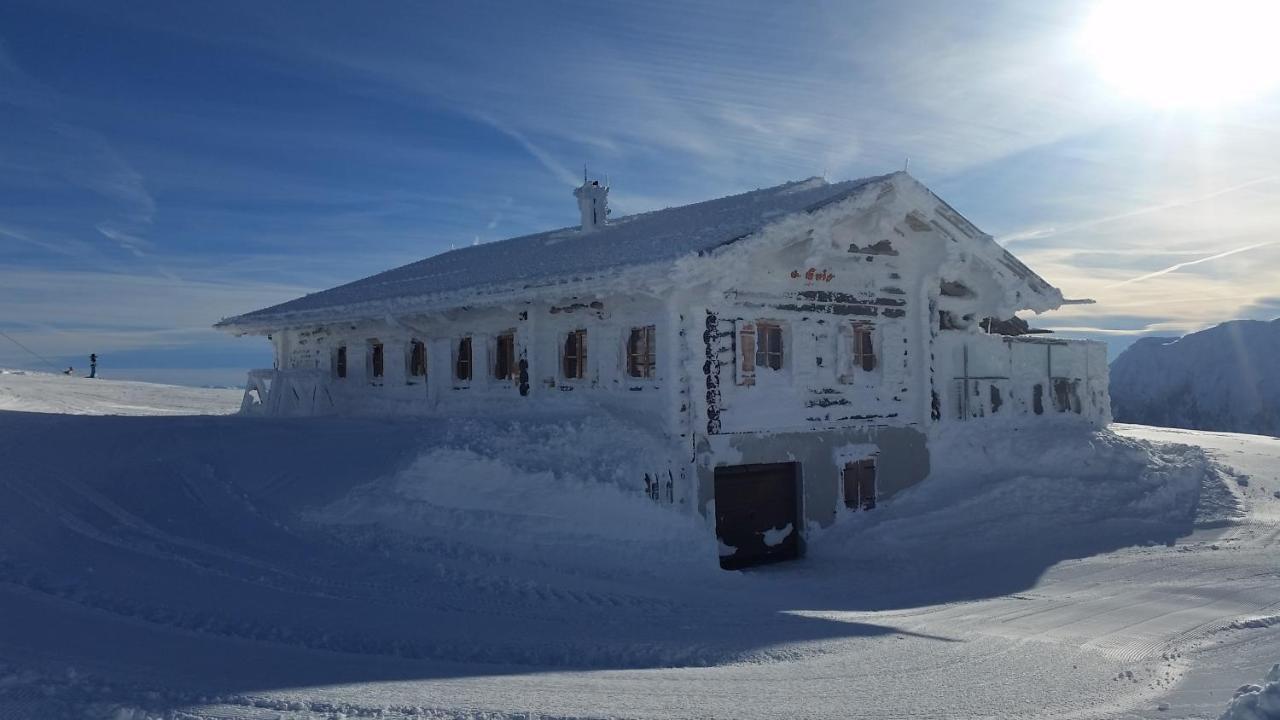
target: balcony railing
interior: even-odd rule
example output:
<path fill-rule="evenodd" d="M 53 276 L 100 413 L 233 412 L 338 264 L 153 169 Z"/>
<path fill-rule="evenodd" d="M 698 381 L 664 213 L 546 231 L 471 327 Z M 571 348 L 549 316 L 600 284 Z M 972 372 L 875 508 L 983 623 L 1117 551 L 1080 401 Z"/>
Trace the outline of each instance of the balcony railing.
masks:
<path fill-rule="evenodd" d="M 281 370 L 271 369 L 249 370 L 240 412 L 247 415 L 285 416 L 324 414 L 333 410 L 335 403 L 329 389 L 330 374 L 324 370 L 302 369 Z"/>

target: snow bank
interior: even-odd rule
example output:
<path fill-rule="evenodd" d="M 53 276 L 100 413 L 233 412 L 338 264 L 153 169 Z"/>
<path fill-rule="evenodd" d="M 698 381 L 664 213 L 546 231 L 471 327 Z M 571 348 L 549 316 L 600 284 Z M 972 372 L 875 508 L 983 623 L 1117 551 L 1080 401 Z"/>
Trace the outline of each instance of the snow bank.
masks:
<path fill-rule="evenodd" d="M 603 576 L 648 574 L 668 576 L 682 568 L 693 573 L 715 571 L 716 545 L 701 521 L 657 503 L 638 492 L 635 473 L 629 473 L 627 463 L 613 466 L 592 456 L 592 443 L 583 443 L 572 451 L 525 447 L 527 440 L 512 432 L 510 441 L 530 452 L 514 451 L 510 443 L 496 454 L 445 445 L 424 454 L 405 470 L 355 489 L 346 497 L 308 515 L 313 521 L 342 528 L 377 531 L 383 538 L 426 539 L 468 546 L 468 552 L 485 554 L 489 562 L 517 564 L 526 569 L 555 567 L 558 571 Z"/>
<path fill-rule="evenodd" d="M 375 533 L 381 541 L 408 544 L 426 539 L 483 553 L 492 561 L 602 576 L 711 571 L 716 567 L 717 545 L 700 518 L 649 498 L 643 491 L 645 472 L 657 475 L 652 459 L 668 457 L 669 451 L 662 439 L 602 412 L 591 414 L 529 414 L 519 419 L 456 418 L 424 428 L 424 451 L 412 464 L 400 471 L 354 488 L 347 496 L 308 513 L 307 518 L 351 537 Z"/>
<path fill-rule="evenodd" d="M 1264 681 L 1264 685 L 1245 685 L 1237 690 L 1226 711 L 1221 715 L 1219 720 L 1280 720 L 1280 663 L 1272 666 Z"/>
<path fill-rule="evenodd" d="M 1069 558 L 1137 542 L 1168 541 L 1192 528 L 1203 483 L 1222 485 L 1217 471 L 1200 449 L 1182 445 L 1160 445 L 1068 424 L 1024 428 L 987 421 L 980 426 L 955 428 L 938 433 L 931 441 L 931 473 L 927 480 L 868 513 L 845 512 L 832 527 L 815 534 L 810 543 L 811 556 L 884 557 L 886 562 L 933 559 L 942 563 L 958 554 L 1016 560 L 1019 555 L 1050 549 Z"/>
<path fill-rule="evenodd" d="M 271 643 L 373 657 L 530 666 L 619 667 L 707 664 L 743 654 L 745 642 L 689 644 L 675 619 L 681 608 L 665 595 L 673 585 L 691 588 L 683 597 L 734 581 L 719 570 L 713 537 L 699 517 L 648 498 L 640 472 L 662 443 L 631 424 L 604 414 L 530 414 L 514 420 L 459 416 L 448 421 L 336 419 L 272 420 L 238 417 L 122 418 L 0 412 L 0 617 L 17 614 L 26 595 L 47 596 L 130 622 L 216 639 Z M 50 636 L 50 642 L 74 644 L 84 630 L 0 625 L 0 637 L 29 632 Z M 653 621 L 603 630 L 621 610 Z M 294 668 L 293 686 L 309 675 L 306 664 Z"/>

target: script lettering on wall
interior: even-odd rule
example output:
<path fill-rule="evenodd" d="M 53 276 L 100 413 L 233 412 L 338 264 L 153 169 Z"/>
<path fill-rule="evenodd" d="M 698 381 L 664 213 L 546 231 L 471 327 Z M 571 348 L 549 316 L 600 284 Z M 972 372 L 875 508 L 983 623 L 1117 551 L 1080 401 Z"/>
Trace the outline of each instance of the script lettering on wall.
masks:
<path fill-rule="evenodd" d="M 834 274 L 826 269 L 820 269 L 810 267 L 803 273 L 798 270 L 792 270 L 789 276 L 793 279 L 799 279 L 803 278 L 807 284 L 812 284 L 816 282 L 831 282 L 834 278 Z"/>

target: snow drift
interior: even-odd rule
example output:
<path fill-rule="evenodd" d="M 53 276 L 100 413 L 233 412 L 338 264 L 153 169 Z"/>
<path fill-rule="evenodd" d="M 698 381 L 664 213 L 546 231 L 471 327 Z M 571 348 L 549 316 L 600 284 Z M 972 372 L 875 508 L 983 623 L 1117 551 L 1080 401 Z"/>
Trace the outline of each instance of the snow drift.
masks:
<path fill-rule="evenodd" d="M 1004 427 L 991 420 L 942 433 L 931 441 L 933 471 L 925 482 L 898 495 L 872 512 L 845 512 L 833 527 L 811 534 L 810 556 L 831 563 L 855 555 L 862 569 L 902 569 L 895 582 L 932 584 L 941 576 L 1009 580 L 1019 575 L 1018 568 L 1037 573 L 1051 560 L 1081 557 L 1133 544 L 1168 543 L 1192 530 L 1196 523 L 1215 524 L 1238 514 L 1221 472 L 1199 448 L 1183 445 L 1162 445 L 1069 425 L 1034 428 Z"/>
<path fill-rule="evenodd" d="M 1227 709 L 1219 720 L 1280 720 L 1280 663 L 1272 666 L 1264 681 L 1264 685 L 1246 685 L 1238 689 Z"/>
<path fill-rule="evenodd" d="M 622 417 L 577 411 L 508 417 L 396 418 L 110 417 L 0 411 L 0 716 L 107 717 L 121 707 L 139 717 L 253 717 L 263 709 L 290 719 L 321 715 L 655 716 L 778 717 L 796 713 L 845 718 L 851 706 L 879 710 L 919 702 L 919 682 L 967 691 L 948 694 L 955 716 L 1020 716 L 1028 701 L 982 681 L 1003 676 L 1035 689 L 1035 707 L 1078 711 L 1131 691 L 1114 684 L 1114 656 L 1082 646 L 1085 638 L 1149 649 L 1157 638 L 1221 617 L 1258 616 L 1274 600 L 1273 561 L 1241 580 L 1239 552 L 1220 568 L 1219 554 L 1157 549 L 1100 556 L 1092 567 L 1127 574 L 1131 564 L 1204 562 L 1193 593 L 1149 597 L 1110 583 L 1075 582 L 1069 568 L 1048 591 L 1041 578 L 1064 559 L 1181 537 L 1200 521 L 1209 491 L 1223 479 L 1198 449 L 1128 440 L 1068 423 L 1013 433 L 989 418 L 937 439 L 933 476 L 872 512 L 847 514 L 828 530 L 807 529 L 809 556 L 750 574 L 719 571 L 713 532 L 702 516 L 650 501 L 634 471 L 664 442 Z M 1046 649 L 1029 670 L 1021 646 L 1030 637 Z M 1204 592 L 1220 587 L 1230 597 L 1206 608 Z M 678 692 L 654 690 L 658 674 Z M 1025 627 L 1007 619 L 1034 610 Z"/>
<path fill-rule="evenodd" d="M 537 418 L 507 422 L 461 419 L 442 426 L 432 445 L 406 469 L 355 488 L 343 499 L 306 514 L 307 518 L 349 537 L 375 531 L 388 543 L 465 543 L 472 553 L 484 553 L 487 561 L 519 566 L 521 574 L 552 569 L 601 577 L 661 575 L 668 579 L 685 572 L 704 576 L 716 563 L 715 541 L 701 521 L 639 494 L 642 460 L 663 453 L 660 440 L 603 415 L 586 418 Z"/>
<path fill-rule="evenodd" d="M 1134 343 L 1112 362 L 1110 387 L 1114 419 L 1121 422 L 1280 436 L 1280 362 L 1280 319 L 1268 322 L 1245 320 L 1229 322 L 1176 339 L 1148 337 Z"/>

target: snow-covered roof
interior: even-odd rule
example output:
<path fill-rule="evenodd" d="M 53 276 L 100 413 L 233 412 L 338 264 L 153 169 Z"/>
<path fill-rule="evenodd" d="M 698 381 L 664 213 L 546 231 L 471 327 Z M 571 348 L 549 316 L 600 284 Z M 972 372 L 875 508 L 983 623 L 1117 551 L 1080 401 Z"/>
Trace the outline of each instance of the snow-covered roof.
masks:
<path fill-rule="evenodd" d="M 575 226 L 453 250 L 340 286 L 221 321 L 214 327 L 235 332 L 251 332 L 318 321 L 380 315 L 392 310 L 407 311 L 464 305 L 486 297 L 552 285 L 606 279 L 626 269 L 668 264 L 683 257 L 705 253 L 748 236 L 786 215 L 816 210 L 849 197 L 895 175 L 884 175 L 833 183 L 817 177 L 712 200 L 613 219 L 606 225 L 586 234 Z M 1034 285 L 1046 283 L 1022 266 Z"/>

